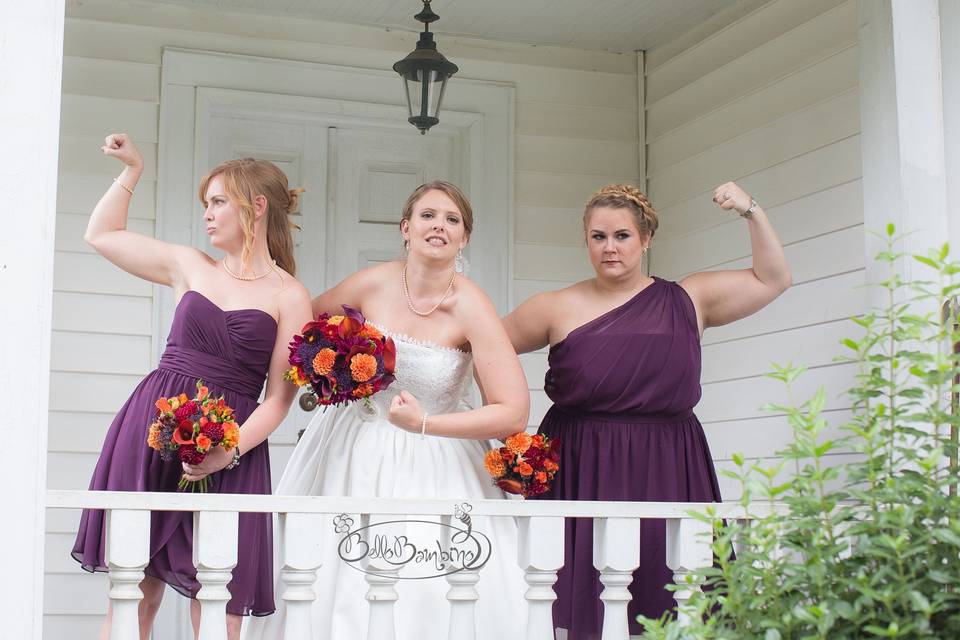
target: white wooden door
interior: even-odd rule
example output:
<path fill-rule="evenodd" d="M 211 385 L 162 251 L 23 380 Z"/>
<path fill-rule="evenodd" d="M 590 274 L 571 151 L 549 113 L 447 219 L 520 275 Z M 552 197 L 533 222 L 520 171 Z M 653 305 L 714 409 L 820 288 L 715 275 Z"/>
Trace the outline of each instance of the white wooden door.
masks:
<path fill-rule="evenodd" d="M 207 161 L 210 167 L 230 159 L 249 157 L 271 161 L 285 173 L 292 188 L 304 188 L 305 192 L 301 194 L 299 210 L 290 219 L 300 228 L 294 232 L 295 255 L 298 279 L 312 292 L 322 291 L 325 282 L 326 246 L 322 240 L 326 224 L 327 128 L 316 124 L 304 122 L 277 122 L 251 117 L 212 117 L 209 124 Z M 214 251 L 199 227 L 195 239 L 196 245 Z"/>
<path fill-rule="evenodd" d="M 327 239 L 327 287 L 332 286 L 354 272 L 375 263 L 397 259 L 403 252 L 399 225 L 404 201 L 417 186 L 431 180 L 442 179 L 458 183 L 460 176 L 459 137 L 439 135 L 422 136 L 411 127 L 410 132 L 367 127 L 331 129 L 328 136 L 330 153 L 331 180 L 328 186 L 329 202 L 329 233 Z"/>

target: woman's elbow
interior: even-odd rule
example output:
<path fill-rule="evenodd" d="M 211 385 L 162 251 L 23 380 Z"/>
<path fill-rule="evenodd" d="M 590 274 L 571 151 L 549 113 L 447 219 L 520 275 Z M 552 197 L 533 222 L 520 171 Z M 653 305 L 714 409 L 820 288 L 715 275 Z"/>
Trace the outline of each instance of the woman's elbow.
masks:
<path fill-rule="evenodd" d="M 788 267 L 777 281 L 777 294 L 778 296 L 786 291 L 793 283 L 792 274 Z"/>

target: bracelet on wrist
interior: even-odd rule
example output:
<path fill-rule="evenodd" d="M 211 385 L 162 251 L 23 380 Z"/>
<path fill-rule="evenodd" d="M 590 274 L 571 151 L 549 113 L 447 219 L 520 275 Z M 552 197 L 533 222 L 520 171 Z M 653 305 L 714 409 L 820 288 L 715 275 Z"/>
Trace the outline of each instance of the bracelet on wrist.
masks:
<path fill-rule="evenodd" d="M 427 418 L 429 414 L 425 411 L 421 420 L 421 428 L 420 432 L 421 438 L 425 437 L 426 430 Z"/>
<path fill-rule="evenodd" d="M 233 447 L 233 456 L 231 461 L 225 468 L 226 470 L 230 470 L 239 466 L 241 454 L 240 453 L 239 446 Z"/>
<path fill-rule="evenodd" d="M 758 204 L 755 199 L 751 198 L 749 208 L 739 214 L 744 218 L 749 219 L 753 216 L 755 212 L 758 207 Z"/>

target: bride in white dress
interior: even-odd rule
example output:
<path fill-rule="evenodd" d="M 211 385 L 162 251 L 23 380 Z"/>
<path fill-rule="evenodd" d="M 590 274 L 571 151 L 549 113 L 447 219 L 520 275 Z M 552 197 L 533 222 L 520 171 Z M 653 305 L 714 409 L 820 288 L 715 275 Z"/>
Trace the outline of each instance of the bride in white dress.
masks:
<path fill-rule="evenodd" d="M 529 406 L 528 388 L 521 367 L 491 301 L 476 285 L 454 272 L 455 261 L 473 229 L 470 204 L 457 186 L 435 181 L 417 188 L 404 206 L 401 230 L 408 253 L 406 261 L 382 264 L 357 273 L 314 300 L 313 312 L 341 313 L 341 303 L 357 308 L 397 344 L 396 379 L 389 388 L 372 397 L 372 410 L 359 402 L 316 413 L 287 466 L 275 494 L 451 499 L 451 511 L 458 500 L 506 497 L 492 482 L 482 463 L 490 438 L 503 438 L 526 428 Z M 517 527 L 513 518 L 473 518 L 472 527 L 490 539 L 491 557 L 479 572 L 477 617 L 485 622 L 477 638 L 494 640 L 525 628 L 524 577 L 517 563 Z M 314 588 L 318 596 L 312 607 L 314 637 L 342 640 L 365 640 L 369 613 L 365 575 L 341 560 L 332 517 L 329 531 L 322 531 L 325 557 Z M 447 638 L 447 580 L 439 578 L 398 581 L 395 613 L 397 640 L 438 640 Z M 245 639 L 281 639 L 285 617 L 281 585 L 277 583 L 277 612 L 269 617 L 251 619 Z M 485 400 L 484 406 L 471 410 L 462 400 L 474 370 Z"/>

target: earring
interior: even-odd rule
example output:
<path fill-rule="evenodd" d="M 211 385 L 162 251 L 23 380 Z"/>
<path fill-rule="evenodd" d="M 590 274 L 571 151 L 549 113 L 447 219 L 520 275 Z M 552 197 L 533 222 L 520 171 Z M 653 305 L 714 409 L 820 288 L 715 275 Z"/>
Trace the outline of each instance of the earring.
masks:
<path fill-rule="evenodd" d="M 455 271 L 459 274 L 466 275 L 469 269 L 469 263 L 467 259 L 462 255 L 462 250 L 459 250 L 455 259 Z"/>
<path fill-rule="evenodd" d="M 409 252 L 409 240 L 404 240 L 404 250 L 408 252 Z"/>

